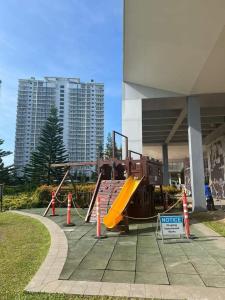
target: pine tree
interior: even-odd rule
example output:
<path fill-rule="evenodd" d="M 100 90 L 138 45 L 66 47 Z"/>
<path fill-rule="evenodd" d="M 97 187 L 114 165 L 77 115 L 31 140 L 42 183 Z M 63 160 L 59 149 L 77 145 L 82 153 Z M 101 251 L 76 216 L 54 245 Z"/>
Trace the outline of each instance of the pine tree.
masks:
<path fill-rule="evenodd" d="M 116 151 L 115 155 L 118 160 L 122 160 L 122 145 L 119 146 L 121 147 L 117 147 L 117 144 L 116 146 Z"/>
<path fill-rule="evenodd" d="M 62 163 L 66 162 L 68 158 L 65 147 L 63 143 L 63 129 L 59 122 L 57 114 L 57 110 L 54 106 L 50 112 L 50 114 L 43 128 L 42 129 L 38 145 L 31 155 L 30 161 L 28 165 L 25 169 L 25 174 L 27 178 L 31 182 L 36 185 L 42 183 L 48 184 L 52 184 L 55 179 L 58 183 L 62 179 L 63 173 L 63 168 L 51 168 L 51 164 L 56 163 Z"/>
<path fill-rule="evenodd" d="M 12 168 L 12 166 L 5 167 L 4 164 L 3 160 L 2 158 L 11 154 L 13 153 L 9 151 L 5 151 L 1 149 L 0 150 L 0 183 L 10 184 L 10 175 Z M 0 147 L 4 142 L 4 140 L 0 139 Z"/>
<path fill-rule="evenodd" d="M 103 159 L 104 157 L 104 148 L 102 143 L 101 142 L 98 146 L 97 153 L 97 158 L 99 159 Z"/>
<path fill-rule="evenodd" d="M 112 137 L 111 133 L 108 133 L 107 138 L 105 150 L 105 158 L 108 159 L 112 158 L 113 152 L 113 146 Z"/>
<path fill-rule="evenodd" d="M 113 142 L 111 133 L 108 133 L 107 138 L 105 150 L 105 158 L 108 159 L 112 158 L 113 154 Z M 119 147 L 119 149 L 115 140 L 115 158 L 119 159 L 120 161 L 122 158 L 122 146 Z"/>

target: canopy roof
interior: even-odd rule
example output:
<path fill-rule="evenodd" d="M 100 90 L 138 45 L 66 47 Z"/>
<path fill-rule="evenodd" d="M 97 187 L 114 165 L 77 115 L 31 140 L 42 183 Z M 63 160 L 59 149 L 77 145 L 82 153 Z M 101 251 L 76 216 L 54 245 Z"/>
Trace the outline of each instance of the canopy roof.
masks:
<path fill-rule="evenodd" d="M 124 0 L 124 81 L 178 93 L 185 95 L 207 93 L 212 93 L 225 92 L 225 0 L 143 0 L 139 1 L 135 0 Z"/>

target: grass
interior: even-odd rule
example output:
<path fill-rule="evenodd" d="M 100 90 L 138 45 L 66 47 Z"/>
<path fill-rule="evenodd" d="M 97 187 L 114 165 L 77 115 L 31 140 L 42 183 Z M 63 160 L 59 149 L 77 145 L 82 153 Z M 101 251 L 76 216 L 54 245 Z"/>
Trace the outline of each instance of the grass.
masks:
<path fill-rule="evenodd" d="M 50 236 L 46 228 L 39 221 L 13 213 L 0 213 L 0 300 L 34 300 L 38 299 L 45 300 L 80 300 L 78 299 L 86 300 L 105 299 L 103 300 L 116 299 L 125 299 L 125 298 L 100 297 L 76 296 L 60 294 L 34 293 L 29 293 L 23 292 L 23 290 L 38 269 L 47 254 L 50 244 Z"/>
<path fill-rule="evenodd" d="M 221 221 L 206 221 L 208 222 L 204 222 L 204 224 L 222 236 L 225 237 L 225 224 L 220 222 Z"/>
<path fill-rule="evenodd" d="M 224 220 L 225 216 L 224 212 L 220 210 L 216 211 L 205 212 L 197 213 L 193 213 L 191 217 L 201 222 L 222 236 L 225 237 L 225 224 Z"/>

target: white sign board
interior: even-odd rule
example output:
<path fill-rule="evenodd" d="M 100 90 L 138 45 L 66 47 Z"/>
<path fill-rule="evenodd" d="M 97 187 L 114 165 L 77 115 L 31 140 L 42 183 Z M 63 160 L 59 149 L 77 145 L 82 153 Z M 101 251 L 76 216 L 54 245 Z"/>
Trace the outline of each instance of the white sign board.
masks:
<path fill-rule="evenodd" d="M 171 216 L 166 215 L 164 216 L 160 216 L 160 226 L 162 234 L 163 235 L 180 235 L 184 234 L 183 220 L 183 216 L 181 215 L 169 215 Z"/>

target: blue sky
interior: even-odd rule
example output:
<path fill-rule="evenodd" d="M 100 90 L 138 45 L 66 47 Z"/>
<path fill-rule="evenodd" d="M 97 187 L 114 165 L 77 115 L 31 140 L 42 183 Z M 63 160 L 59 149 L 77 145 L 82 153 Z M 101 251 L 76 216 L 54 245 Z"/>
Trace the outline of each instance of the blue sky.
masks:
<path fill-rule="evenodd" d="M 84 81 L 88 81 L 93 78 L 97 81 L 105 83 L 105 134 L 113 129 L 121 131 L 122 66 L 122 0 L 15 0 L 1 1 L 0 12 L 0 77 L 2 84 L 0 95 L 0 138 L 5 139 L 4 149 L 14 151 L 18 78 L 52 76 L 79 77 Z M 5 159 L 6 164 L 13 162 L 13 155 Z"/>

